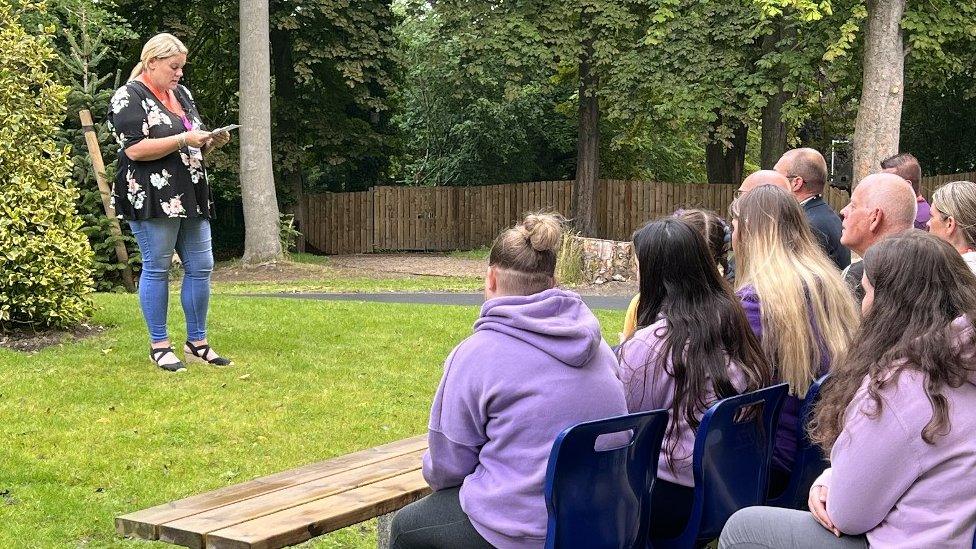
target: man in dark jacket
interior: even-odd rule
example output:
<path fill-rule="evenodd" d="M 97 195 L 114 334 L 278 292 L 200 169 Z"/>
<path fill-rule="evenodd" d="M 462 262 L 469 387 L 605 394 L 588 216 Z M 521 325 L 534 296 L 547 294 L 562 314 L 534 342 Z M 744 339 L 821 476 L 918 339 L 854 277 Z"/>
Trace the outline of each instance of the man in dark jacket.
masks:
<path fill-rule="evenodd" d="M 823 248 L 839 269 L 845 269 L 850 263 L 850 251 L 841 244 L 842 223 L 838 215 L 822 197 L 827 181 L 828 173 L 825 159 L 819 152 L 811 148 L 801 148 L 787 151 L 774 166 L 774 170 L 787 178 L 794 196 L 800 203 L 811 226 L 818 237 Z"/>

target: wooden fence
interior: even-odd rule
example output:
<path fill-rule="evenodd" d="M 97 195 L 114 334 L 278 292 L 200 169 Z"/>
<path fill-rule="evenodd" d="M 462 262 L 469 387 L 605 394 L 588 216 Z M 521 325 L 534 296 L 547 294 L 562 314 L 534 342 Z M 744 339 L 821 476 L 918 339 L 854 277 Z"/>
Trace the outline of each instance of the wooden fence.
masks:
<path fill-rule="evenodd" d="M 550 211 L 569 216 L 573 181 L 545 181 L 538 182 L 465 187 L 375 187 L 363 192 L 306 195 L 304 233 L 308 243 L 320 251 L 329 254 L 362 253 L 378 251 L 440 251 L 475 248 L 489 244 L 498 233 L 518 221 L 527 211 Z M 737 185 L 682 184 L 638 181 L 601 180 L 598 228 L 601 237 L 619 240 L 627 240 L 634 230 L 648 220 L 671 214 L 676 208 L 707 208 L 725 215 Z M 976 173 L 922 178 L 922 192 L 926 196 L 944 182 L 963 179 L 976 180 Z M 826 199 L 838 213 L 848 201 L 847 192 L 830 187 L 825 194 Z"/>

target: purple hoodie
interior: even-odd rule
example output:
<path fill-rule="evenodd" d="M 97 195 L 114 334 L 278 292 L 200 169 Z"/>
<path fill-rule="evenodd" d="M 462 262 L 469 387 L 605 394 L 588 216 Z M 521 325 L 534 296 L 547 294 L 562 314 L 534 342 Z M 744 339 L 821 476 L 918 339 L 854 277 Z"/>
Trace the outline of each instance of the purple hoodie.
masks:
<path fill-rule="evenodd" d="M 848 535 L 866 534 L 870 547 L 899 548 L 970 548 L 976 531 L 976 435 L 976 380 L 973 375 L 959 387 L 942 389 L 948 401 L 951 430 L 944 436 L 937 436 L 933 444 L 925 443 L 920 434 L 932 416 L 932 408 L 924 392 L 925 375 L 909 367 L 902 368 L 896 380 L 880 390 L 882 406 L 880 415 L 872 417 L 875 408 L 867 393 L 867 377 L 847 409 L 844 426 L 831 452 L 831 465 L 814 484 L 828 487 L 827 512 L 834 525 Z M 976 358 L 973 327 L 966 318 L 961 317 L 951 324 L 955 348 L 971 366 Z"/>
<path fill-rule="evenodd" d="M 621 359 L 618 368 L 618 375 L 624 384 L 628 408 L 631 413 L 661 409 L 671 410 L 676 388 L 670 356 L 662 367 L 658 366 L 668 323 L 664 318 L 638 331 L 621 346 L 620 353 Z M 687 487 L 694 487 L 692 464 L 696 433 L 682 414 L 677 423 L 671 438 L 666 437 L 663 443 L 658 466 L 658 478 Z M 734 388 L 741 393 L 746 388 L 747 379 L 737 363 L 730 362 L 728 368 L 729 378 Z M 718 400 L 710 386 L 704 401 L 710 405 Z M 676 418 L 670 416 L 669 431 Z M 674 468 L 667 461 L 669 454 Z M 704 412 L 698 415 L 699 421 Z"/>
<path fill-rule="evenodd" d="M 556 288 L 528 296 L 505 296 L 486 301 L 471 336 L 458 345 L 445 362 L 444 373 L 433 402 L 429 426 L 429 449 L 423 460 L 423 475 L 433 490 L 439 490 L 460 485 L 460 504 L 477 531 L 492 545 L 502 548 L 542 547 L 545 543 L 547 516 L 543 493 L 546 466 L 555 437 L 568 426 L 627 413 L 622 386 L 614 374 L 615 357 L 602 338 L 599 323 L 577 294 Z"/>
<path fill-rule="evenodd" d="M 798 442 L 798 425 L 799 411 L 804 400 L 789 393 L 784 400 L 777 426 L 772 459 L 772 466 L 782 471 L 791 472 L 795 459 Z M 760 299 L 753 286 L 747 285 L 735 293 L 740 299 L 750 325 L 757 338 L 761 341 L 763 336 Z M 825 344 L 821 341 L 820 353 L 821 359 L 817 375 L 819 377 L 828 373 L 830 366 L 830 358 Z M 811 314 L 811 325 L 814 330 L 815 337 L 820 340 L 820 335 Z"/>

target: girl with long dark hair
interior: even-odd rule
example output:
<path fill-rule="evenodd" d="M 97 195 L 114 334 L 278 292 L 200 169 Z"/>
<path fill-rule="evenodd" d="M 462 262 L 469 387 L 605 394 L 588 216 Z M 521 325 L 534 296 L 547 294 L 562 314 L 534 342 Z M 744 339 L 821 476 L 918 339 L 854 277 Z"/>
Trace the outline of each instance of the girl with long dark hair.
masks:
<path fill-rule="evenodd" d="M 846 358 L 839 363 L 824 387 L 811 430 L 812 436 L 830 455 L 831 467 L 813 483 L 809 499 L 811 512 L 759 507 L 739 511 L 727 524 L 720 543 L 721 548 L 782 547 L 804 548 L 873 546 L 891 548 L 939 547 L 970 548 L 976 531 L 976 349 L 976 279 L 956 250 L 937 237 L 914 229 L 888 238 L 869 248 L 865 256 L 863 321 Z"/>
<path fill-rule="evenodd" d="M 658 468 L 658 477 L 653 496 L 655 512 L 651 531 L 652 537 L 668 537 L 680 532 L 687 519 L 693 493 L 692 458 L 696 428 L 708 407 L 720 399 L 767 386 L 771 377 L 770 368 L 739 304 L 728 284 L 719 273 L 713 255 L 701 234 L 685 221 L 673 217 L 649 223 L 635 234 L 634 243 L 639 265 L 640 293 L 637 317 L 638 330 L 620 349 L 619 375 L 625 387 L 630 412 L 665 408 L 669 410 L 670 418 Z"/>

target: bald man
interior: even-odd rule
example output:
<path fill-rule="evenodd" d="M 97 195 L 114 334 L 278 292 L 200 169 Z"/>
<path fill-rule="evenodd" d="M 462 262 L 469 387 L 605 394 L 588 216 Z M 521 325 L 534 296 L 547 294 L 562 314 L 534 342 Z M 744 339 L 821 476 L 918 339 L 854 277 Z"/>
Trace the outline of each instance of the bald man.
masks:
<path fill-rule="evenodd" d="M 786 177 L 789 189 L 800 203 L 807 219 L 820 240 L 821 246 L 839 268 L 844 270 L 850 263 L 850 251 L 841 244 L 840 240 L 842 229 L 841 219 L 838 215 L 822 197 L 828 178 L 827 164 L 823 156 L 813 148 L 799 148 L 786 151 L 774 167 L 774 171 Z"/>
<path fill-rule="evenodd" d="M 746 177 L 736 192 L 736 197 L 741 196 L 762 185 L 773 185 L 791 192 L 789 182 L 785 176 L 773 170 L 759 170 Z"/>
<path fill-rule="evenodd" d="M 849 204 L 842 209 L 843 229 L 841 240 L 843 244 L 862 257 L 869 248 L 884 238 L 913 228 L 917 208 L 916 195 L 910 183 L 897 175 L 889 173 L 879 173 L 867 176 L 857 185 L 852 193 Z M 861 283 L 863 272 L 863 264 L 859 260 L 844 271 L 844 276 L 859 301 L 863 299 L 864 293 Z"/>

